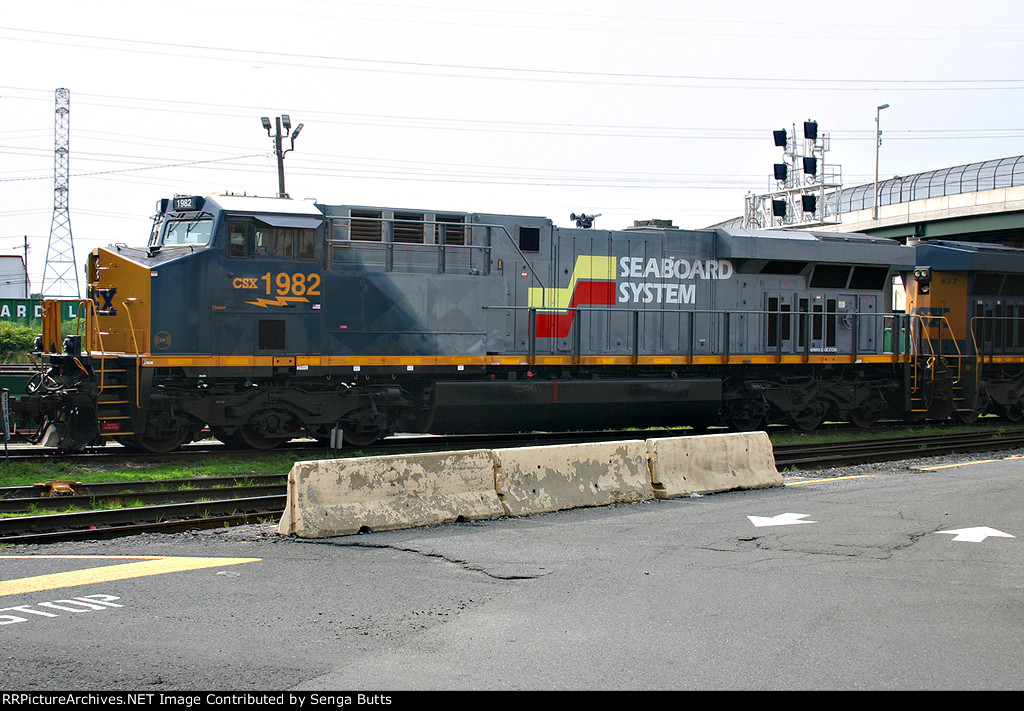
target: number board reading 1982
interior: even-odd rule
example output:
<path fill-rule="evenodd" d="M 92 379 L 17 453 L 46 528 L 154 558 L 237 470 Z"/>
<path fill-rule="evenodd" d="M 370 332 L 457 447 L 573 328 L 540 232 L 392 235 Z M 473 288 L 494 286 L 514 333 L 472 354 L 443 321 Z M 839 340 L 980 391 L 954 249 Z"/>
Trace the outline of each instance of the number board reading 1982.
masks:
<path fill-rule="evenodd" d="M 270 300 L 261 298 L 256 301 L 248 301 L 247 303 L 263 307 L 276 304 L 282 305 L 286 303 L 297 301 L 308 301 L 308 297 L 321 297 L 321 275 L 317 273 L 297 273 L 281 272 L 275 273 L 267 272 L 260 276 L 254 277 L 237 277 L 232 280 L 232 288 L 242 290 L 255 290 L 268 297 L 278 297 Z"/>

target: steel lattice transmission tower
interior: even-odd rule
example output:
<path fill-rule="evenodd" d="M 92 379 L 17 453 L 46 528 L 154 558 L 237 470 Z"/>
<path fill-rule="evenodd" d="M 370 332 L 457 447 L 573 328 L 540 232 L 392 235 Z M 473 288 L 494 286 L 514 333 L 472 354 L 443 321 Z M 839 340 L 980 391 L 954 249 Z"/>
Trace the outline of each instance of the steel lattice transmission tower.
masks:
<path fill-rule="evenodd" d="M 64 88 L 58 88 L 55 93 L 55 143 L 54 166 L 54 207 L 42 284 L 42 295 L 47 296 L 69 296 L 77 298 L 79 294 L 78 273 L 75 259 L 69 212 L 69 137 L 70 91 Z"/>

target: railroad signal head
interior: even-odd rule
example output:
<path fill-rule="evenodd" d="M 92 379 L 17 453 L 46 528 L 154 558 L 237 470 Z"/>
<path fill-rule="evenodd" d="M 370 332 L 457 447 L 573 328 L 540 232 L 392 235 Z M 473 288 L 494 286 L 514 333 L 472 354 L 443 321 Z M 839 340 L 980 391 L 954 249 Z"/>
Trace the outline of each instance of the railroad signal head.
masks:
<path fill-rule="evenodd" d="M 778 217 L 785 217 L 787 211 L 786 200 L 772 200 L 772 212 L 773 216 Z"/>
<path fill-rule="evenodd" d="M 785 164 L 774 164 L 774 176 L 775 180 L 781 181 L 785 181 L 788 176 L 788 166 Z"/>
<path fill-rule="evenodd" d="M 801 205 L 804 212 L 814 213 L 816 209 L 816 204 L 817 196 L 813 195 L 801 195 Z"/>
<path fill-rule="evenodd" d="M 787 143 L 787 132 L 785 129 L 773 131 L 774 140 L 775 146 L 780 147 L 786 147 Z"/>
<path fill-rule="evenodd" d="M 807 121 L 803 123 L 804 137 L 809 140 L 816 141 L 818 133 L 818 124 L 814 121 Z"/>
<path fill-rule="evenodd" d="M 817 157 L 803 157 L 803 169 L 804 173 L 808 175 L 815 176 L 817 172 Z"/>
<path fill-rule="evenodd" d="M 925 266 L 916 266 L 914 270 L 914 277 L 915 281 L 918 285 L 918 292 L 922 294 L 927 294 L 930 290 L 930 285 L 932 278 L 932 274 L 931 267 Z"/>

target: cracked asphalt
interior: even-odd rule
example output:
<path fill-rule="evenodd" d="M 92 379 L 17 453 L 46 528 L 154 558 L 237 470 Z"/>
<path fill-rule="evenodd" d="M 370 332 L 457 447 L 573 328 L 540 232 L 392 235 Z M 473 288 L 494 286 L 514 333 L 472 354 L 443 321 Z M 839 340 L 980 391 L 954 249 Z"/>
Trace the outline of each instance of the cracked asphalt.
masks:
<path fill-rule="evenodd" d="M 123 564 L 143 556 L 241 559 L 235 564 L 59 587 L 0 597 L 1 671 L 5 689 L 283 690 L 417 690 L 970 689 L 1024 689 L 1024 481 L 1021 460 L 994 455 L 879 465 L 786 476 L 786 487 L 315 540 L 280 537 L 272 525 L 91 542 L 6 547 L 0 550 L 0 581 Z M 1007 535 L 969 543 L 948 532 L 982 525 Z M 789 513 L 788 525 L 755 526 L 750 516 L 770 519 Z"/>

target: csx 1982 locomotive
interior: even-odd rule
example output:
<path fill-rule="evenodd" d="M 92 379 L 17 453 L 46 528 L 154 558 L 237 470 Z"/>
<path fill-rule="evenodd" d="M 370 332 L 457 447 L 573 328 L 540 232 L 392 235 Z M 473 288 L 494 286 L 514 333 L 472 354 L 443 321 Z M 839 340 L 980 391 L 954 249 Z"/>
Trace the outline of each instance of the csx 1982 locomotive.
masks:
<path fill-rule="evenodd" d="M 41 424 L 44 442 L 70 452 L 112 439 L 153 452 L 171 451 L 207 427 L 222 441 L 265 449 L 301 435 L 325 440 L 337 429 L 352 444 L 366 444 L 397 431 L 446 433 L 654 425 L 727 425 L 744 431 L 780 421 L 810 431 L 829 418 L 870 426 L 880 419 L 972 418 L 988 410 L 1019 420 L 1024 414 L 1024 254 L 1008 247 L 930 243 L 917 248 L 863 235 L 798 231 L 682 230 L 656 220 L 619 231 L 556 227 L 549 218 L 323 205 L 286 199 L 181 196 L 161 201 L 147 247 L 96 248 L 86 262 L 88 290 L 76 334 L 63 334 L 55 308 L 45 308 L 43 333 L 36 343 L 42 370 L 18 408 Z M 906 310 L 893 311 L 893 294 L 905 290 Z"/>

